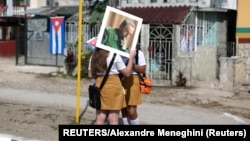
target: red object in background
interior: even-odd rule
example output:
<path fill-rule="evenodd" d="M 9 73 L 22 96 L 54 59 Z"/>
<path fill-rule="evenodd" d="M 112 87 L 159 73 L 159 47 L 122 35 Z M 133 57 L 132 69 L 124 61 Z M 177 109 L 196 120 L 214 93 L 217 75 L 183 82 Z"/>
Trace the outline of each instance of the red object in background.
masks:
<path fill-rule="evenodd" d="M 9 40 L 7 41 L 0 41 L 0 56 L 7 57 L 11 57 L 15 56 L 16 52 L 16 41 L 14 40 Z"/>
<path fill-rule="evenodd" d="M 151 52 L 153 51 L 153 47 L 150 45 L 149 44 L 148 51 Z"/>
<path fill-rule="evenodd" d="M 154 49 L 150 44 L 148 47 L 148 50 L 150 57 L 154 57 Z"/>
<path fill-rule="evenodd" d="M 95 37 L 91 38 L 91 39 L 87 41 L 88 48 L 93 52 L 96 46 L 97 38 L 98 37 Z"/>
<path fill-rule="evenodd" d="M 95 47 L 96 46 L 97 38 L 98 37 L 95 37 L 91 38 L 91 39 L 87 41 L 87 43 L 93 45 Z"/>

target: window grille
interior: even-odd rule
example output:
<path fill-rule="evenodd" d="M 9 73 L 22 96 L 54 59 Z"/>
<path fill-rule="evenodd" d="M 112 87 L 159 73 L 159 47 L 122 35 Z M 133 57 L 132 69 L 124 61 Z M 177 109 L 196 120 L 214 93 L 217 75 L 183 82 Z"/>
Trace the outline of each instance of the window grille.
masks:
<path fill-rule="evenodd" d="M 209 45 L 216 45 L 216 25 L 215 27 L 216 14 L 214 13 L 202 12 L 198 12 L 197 15 L 197 45 L 204 45 L 202 46 Z"/>
<path fill-rule="evenodd" d="M 181 44 L 180 42 L 181 50 L 182 52 L 186 52 L 195 51 L 195 25 L 191 24 L 183 24 L 181 28 L 181 35 L 180 33 Z"/>
<path fill-rule="evenodd" d="M 181 28 L 181 50 L 184 51 L 194 51 L 196 50 L 196 46 L 201 45 L 201 46 L 216 45 L 217 40 L 216 39 L 216 13 L 210 12 L 192 12 L 185 20 L 183 25 Z M 191 38 L 189 34 L 191 34 L 192 35 Z M 188 39 L 191 39 L 193 39 L 189 41 Z"/>

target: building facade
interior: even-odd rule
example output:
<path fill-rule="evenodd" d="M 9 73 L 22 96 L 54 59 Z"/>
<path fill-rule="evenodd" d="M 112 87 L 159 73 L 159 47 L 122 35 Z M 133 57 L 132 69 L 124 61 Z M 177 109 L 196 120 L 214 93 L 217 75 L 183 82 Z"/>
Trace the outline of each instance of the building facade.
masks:
<path fill-rule="evenodd" d="M 143 23 L 140 34 L 139 41 L 141 45 L 147 61 L 147 75 L 151 78 L 154 85 L 161 86 L 175 85 L 177 79 L 180 71 L 188 80 L 187 85 L 189 86 L 228 90 L 233 90 L 242 84 L 242 78 L 237 72 L 242 64 L 242 62 L 234 57 L 230 56 L 236 56 L 235 46 L 236 38 L 235 34 L 236 30 L 236 21 L 237 1 L 233 0 L 160 0 L 110 0 L 109 2 L 113 4 L 113 6 L 124 11 L 137 16 L 143 18 Z M 78 23 L 77 18 L 71 17 L 66 22 L 66 34 L 68 43 L 75 43 L 77 40 L 77 31 Z M 83 31 L 85 34 L 93 30 L 85 23 Z M 85 36 L 84 40 L 86 40 L 93 36 L 97 35 L 98 31 L 97 29 L 95 33 L 91 32 L 91 36 Z M 58 5 L 68 4 L 66 0 L 64 1 L 59 1 Z M 232 45 L 232 50 L 230 50 L 230 45 Z M 70 1 L 74 3 L 78 3 L 75 1 Z"/>
<path fill-rule="evenodd" d="M 250 21 L 248 17 L 249 17 L 249 7 L 250 1 L 246 0 L 239 0 L 238 3 L 237 21 L 236 32 L 236 44 L 237 42 L 236 49 L 236 56 L 240 61 L 241 59 L 242 63 L 241 67 L 238 68 L 239 73 L 238 80 L 242 82 L 242 85 L 238 88 L 242 91 L 246 93 L 248 93 L 250 84 L 250 65 L 249 61 L 250 57 Z"/>
<path fill-rule="evenodd" d="M 202 1 L 190 0 L 170 0 L 172 1 L 156 0 L 134 1 L 120 0 L 120 6 L 122 10 L 137 16 L 143 18 L 143 26 L 141 32 L 140 40 L 141 44 L 144 48 L 144 53 L 147 59 L 147 73 L 153 81 L 154 85 L 166 86 L 167 85 L 175 85 L 179 72 L 182 72 L 188 80 L 187 85 L 192 86 L 220 89 L 232 90 L 235 86 L 234 77 L 236 75 L 229 74 L 228 69 L 221 70 L 221 66 L 225 63 L 220 59 L 224 57 L 228 58 L 234 55 L 227 52 L 229 42 L 235 42 L 235 19 L 231 18 L 232 22 L 228 22 L 230 19 L 229 15 L 235 18 L 237 1 L 220 1 L 206 0 Z M 191 9 L 184 9 L 188 7 Z"/>

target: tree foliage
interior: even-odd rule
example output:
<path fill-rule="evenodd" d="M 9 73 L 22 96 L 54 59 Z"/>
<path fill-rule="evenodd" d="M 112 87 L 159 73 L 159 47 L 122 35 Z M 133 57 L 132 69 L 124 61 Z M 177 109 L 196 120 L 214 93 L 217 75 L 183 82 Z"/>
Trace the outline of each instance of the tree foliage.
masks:
<path fill-rule="evenodd" d="M 89 8 L 91 9 L 90 13 L 91 17 L 90 15 L 89 23 L 91 24 L 98 23 L 96 24 L 101 23 L 102 20 L 106 9 L 107 4 L 108 6 L 108 1 L 100 2 L 101 1 L 96 1 L 94 5 Z"/>

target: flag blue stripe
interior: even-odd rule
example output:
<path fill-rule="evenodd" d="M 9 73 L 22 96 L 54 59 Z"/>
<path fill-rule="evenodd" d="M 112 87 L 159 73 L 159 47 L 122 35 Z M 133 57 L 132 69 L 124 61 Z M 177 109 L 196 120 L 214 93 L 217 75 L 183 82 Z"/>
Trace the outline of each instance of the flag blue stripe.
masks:
<path fill-rule="evenodd" d="M 55 35 L 55 42 L 56 50 L 56 54 L 59 54 L 59 42 L 58 37 L 59 39 L 58 34 L 57 32 Z"/>

